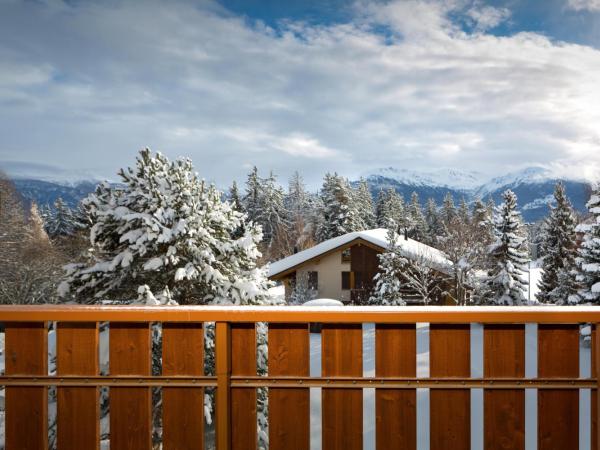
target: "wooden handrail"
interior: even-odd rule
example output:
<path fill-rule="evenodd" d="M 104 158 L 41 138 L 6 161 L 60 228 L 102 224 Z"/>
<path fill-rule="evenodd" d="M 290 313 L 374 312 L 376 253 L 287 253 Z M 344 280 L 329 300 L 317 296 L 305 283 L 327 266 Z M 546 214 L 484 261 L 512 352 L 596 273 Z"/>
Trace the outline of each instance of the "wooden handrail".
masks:
<path fill-rule="evenodd" d="M 0 322 L 27 322 L 50 321 L 87 322 L 219 322 L 238 323 L 249 322 L 298 323 L 309 322 L 332 323 L 414 323 L 418 322 L 437 323 L 538 323 L 542 324 L 595 323 L 600 322 L 600 308 L 596 307 L 457 307 L 448 306 L 428 307 L 306 307 L 204 306 L 97 306 L 71 305 L 7 305 L 0 308 Z"/>

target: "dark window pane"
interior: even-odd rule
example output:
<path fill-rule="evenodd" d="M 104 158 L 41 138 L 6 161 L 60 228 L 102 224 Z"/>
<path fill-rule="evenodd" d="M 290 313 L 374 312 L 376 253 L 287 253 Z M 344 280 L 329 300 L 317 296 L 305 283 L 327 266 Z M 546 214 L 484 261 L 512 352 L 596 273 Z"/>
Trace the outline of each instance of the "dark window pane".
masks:
<path fill-rule="evenodd" d="M 347 290 L 351 289 L 351 273 L 347 271 L 345 271 L 341 273 L 342 275 L 342 290 Z"/>

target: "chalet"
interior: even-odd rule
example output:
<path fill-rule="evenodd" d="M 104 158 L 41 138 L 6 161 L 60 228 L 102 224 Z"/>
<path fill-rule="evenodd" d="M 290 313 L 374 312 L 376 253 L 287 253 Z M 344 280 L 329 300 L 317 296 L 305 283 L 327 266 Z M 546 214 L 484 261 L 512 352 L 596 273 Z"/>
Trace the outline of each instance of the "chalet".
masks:
<path fill-rule="evenodd" d="M 386 229 L 381 228 L 350 233 L 325 241 L 309 249 L 297 253 L 270 264 L 269 279 L 284 282 L 286 299 L 290 296 L 297 277 L 304 276 L 312 288 L 318 292 L 318 297 L 336 299 L 345 303 L 360 304 L 368 298 L 375 284 L 373 279 L 379 268 L 379 254 L 385 251 L 388 246 Z M 451 274 L 452 265 L 443 252 L 412 239 L 398 235 L 396 244 L 405 258 L 427 265 L 440 275 L 439 280 L 448 280 Z M 434 304 L 449 304 L 444 293 L 448 286 L 440 286 L 438 294 L 433 300 Z M 410 304 L 410 293 L 408 294 Z"/>

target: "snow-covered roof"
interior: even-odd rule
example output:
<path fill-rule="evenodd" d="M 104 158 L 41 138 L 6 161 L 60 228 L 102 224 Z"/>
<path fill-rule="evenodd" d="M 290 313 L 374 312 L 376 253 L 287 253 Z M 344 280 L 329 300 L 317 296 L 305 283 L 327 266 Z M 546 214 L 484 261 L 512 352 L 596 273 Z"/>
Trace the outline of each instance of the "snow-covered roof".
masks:
<path fill-rule="evenodd" d="M 315 246 L 292 255 L 270 264 L 269 271 L 269 277 L 275 276 L 337 248 L 344 246 L 356 240 L 361 239 L 370 243 L 383 249 L 387 249 L 387 234 L 388 230 L 384 228 L 353 232 L 324 241 Z M 397 234 L 396 243 L 404 257 L 414 260 L 417 259 L 422 260 L 425 264 L 442 271 L 446 271 L 451 268 L 452 264 L 447 258 L 445 254 L 439 250 L 417 241 Z"/>

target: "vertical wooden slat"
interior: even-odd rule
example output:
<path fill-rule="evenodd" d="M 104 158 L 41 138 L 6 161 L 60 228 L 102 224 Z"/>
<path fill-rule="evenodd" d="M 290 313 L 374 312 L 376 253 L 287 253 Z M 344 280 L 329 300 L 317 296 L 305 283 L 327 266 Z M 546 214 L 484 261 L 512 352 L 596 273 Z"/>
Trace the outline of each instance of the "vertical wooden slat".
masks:
<path fill-rule="evenodd" d="M 231 365 L 231 332 L 230 325 L 225 322 L 217 322 L 215 326 L 216 346 L 215 365 L 217 380 L 216 405 L 216 438 L 217 450 L 230 450 L 231 446 L 231 396 L 230 387 Z"/>
<path fill-rule="evenodd" d="M 46 387 L 6 387 L 5 410 L 5 444 L 7 449 L 40 450 L 47 449 L 48 440 L 47 427 L 47 405 L 48 395 Z M 47 362 L 47 322 L 35 322 L 33 323 L 5 323 L 5 375 L 48 375 Z"/>
<path fill-rule="evenodd" d="M 168 450 L 183 450 L 202 449 L 204 445 L 204 392 L 203 388 L 164 387 L 162 391 L 163 417 L 163 449 Z M 204 375 L 204 332 L 202 323 L 163 323 L 163 362 L 162 376 Z"/>
<path fill-rule="evenodd" d="M 600 363 L 600 335 L 598 332 L 598 324 L 592 324 L 591 347 L 591 377 L 597 379 L 597 389 L 591 389 L 591 450 L 600 450 L 598 445 L 600 442 L 600 428 L 598 425 L 598 416 L 600 396 L 598 396 L 598 389 L 600 389 L 600 383 L 597 378 L 600 371 L 598 367 Z"/>
<path fill-rule="evenodd" d="M 416 390 L 400 389 L 376 389 L 375 397 L 376 407 L 376 450 L 416 450 Z M 376 333 L 375 368 L 377 377 L 416 377 L 416 324 L 376 324 Z"/>
<path fill-rule="evenodd" d="M 110 442 L 111 450 L 143 450 L 152 448 L 152 406 L 151 389 L 147 387 L 110 387 Z M 149 323 L 124 323 L 110 323 L 109 348 L 109 370 L 111 375 L 134 375 L 147 376 L 151 375 L 151 331 Z"/>
<path fill-rule="evenodd" d="M 269 390 L 269 444 L 271 450 L 283 450 L 287 449 L 302 450 L 308 450 L 310 446 L 310 421 L 309 398 L 310 394 L 308 388 L 271 388 Z M 269 343 L 268 358 L 269 376 L 309 376 L 309 341 L 308 324 L 287 324 L 271 323 L 269 327 L 268 337 Z"/>
<path fill-rule="evenodd" d="M 504 450 L 509 449 L 520 450 L 525 448 L 525 390 L 484 390 L 484 442 L 485 450 Z M 506 325 L 485 325 L 484 332 L 484 376 L 496 378 L 523 378 L 525 374 L 525 325 Z"/>
<path fill-rule="evenodd" d="M 430 440 L 431 448 L 437 450 L 468 450 L 470 446 L 470 393 L 468 389 L 431 389 L 430 394 Z M 450 378 L 470 376 L 470 324 L 430 324 L 430 377 Z"/>
<path fill-rule="evenodd" d="M 257 397 L 255 388 L 231 388 L 231 450 L 255 450 L 257 445 Z M 254 323 L 236 323 L 231 325 L 231 376 L 256 376 L 257 372 L 256 365 L 256 332 Z"/>
<path fill-rule="evenodd" d="M 99 423 L 100 419 L 99 402 L 99 391 L 97 387 L 57 387 L 57 436 L 58 448 L 62 450 L 94 450 L 99 448 Z M 99 332 L 98 323 L 69 323 L 63 322 L 57 324 L 57 376 L 67 375 L 92 376 L 99 374 L 99 361 L 98 354 Z"/>
<path fill-rule="evenodd" d="M 322 388 L 322 448 L 329 450 L 361 450 L 363 439 L 362 426 L 363 422 L 362 389 L 346 389 Z M 362 324 L 324 324 L 322 330 L 322 377 L 347 376 L 362 377 Z"/>
<path fill-rule="evenodd" d="M 539 389 L 538 394 L 538 450 L 569 450 L 578 448 L 579 414 L 578 402 L 579 394 L 577 390 L 559 390 Z M 577 378 L 579 374 L 579 325 L 547 325 L 539 324 L 538 329 L 538 376 L 542 378 L 555 378 L 568 377 Z"/>

